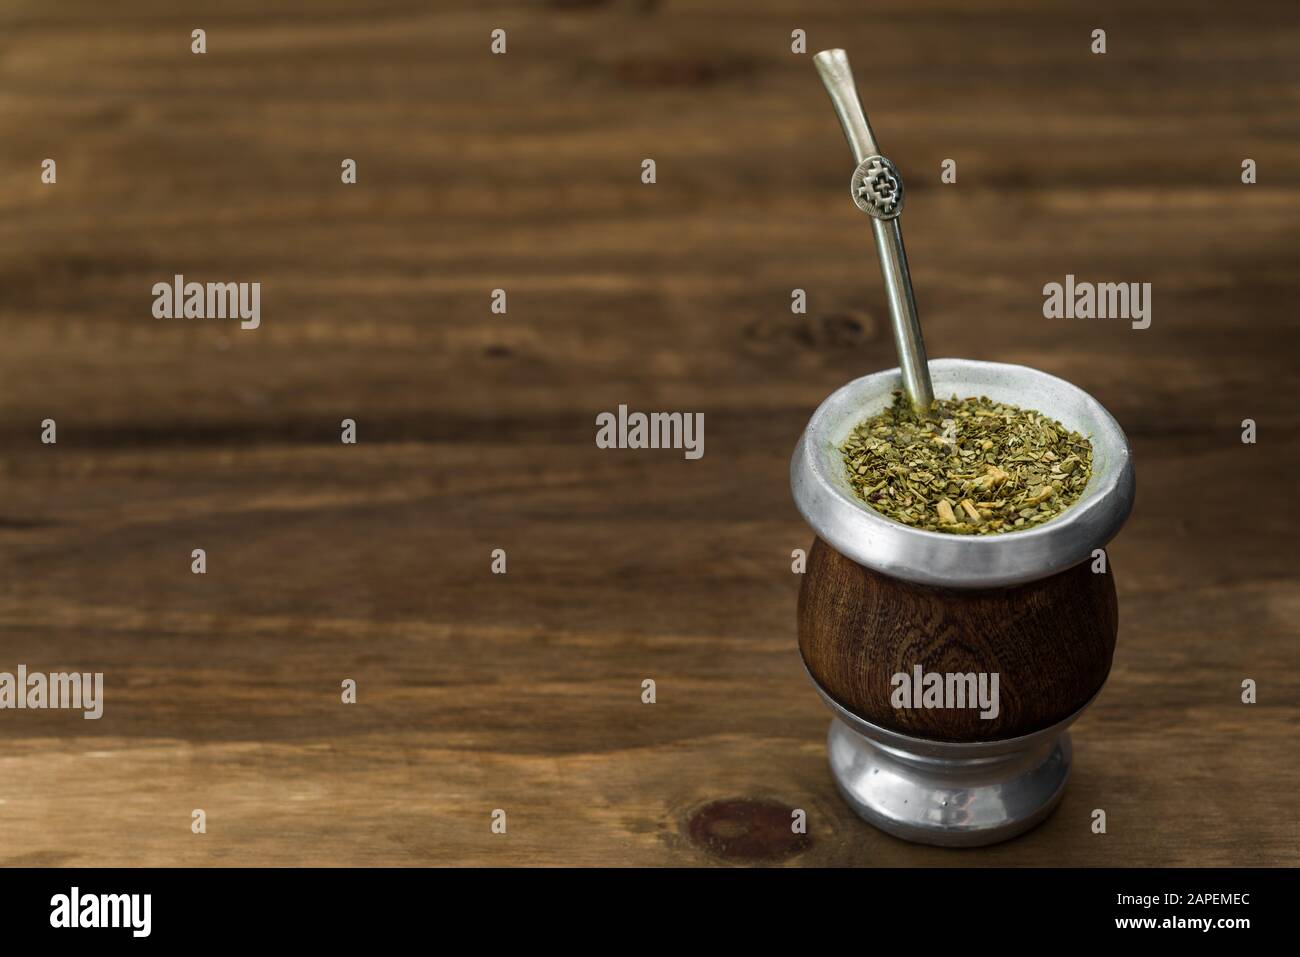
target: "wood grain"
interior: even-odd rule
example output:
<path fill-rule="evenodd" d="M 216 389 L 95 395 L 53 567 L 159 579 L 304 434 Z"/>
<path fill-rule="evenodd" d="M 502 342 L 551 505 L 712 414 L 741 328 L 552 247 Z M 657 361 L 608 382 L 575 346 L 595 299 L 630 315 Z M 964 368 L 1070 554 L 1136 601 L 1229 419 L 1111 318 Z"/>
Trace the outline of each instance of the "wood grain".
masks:
<path fill-rule="evenodd" d="M 1050 727 L 1082 709 L 1103 686 L 1112 663 L 1118 623 L 1113 569 L 1094 575 L 1090 562 L 1018 587 L 992 590 L 961 590 L 926 587 L 885 576 L 853 562 L 818 538 L 810 549 L 798 603 L 799 649 L 813 679 L 842 706 L 877 726 L 926 739 L 948 741 L 985 741 L 1017 737 Z M 912 679 L 918 666 L 924 673 L 998 675 L 997 712 L 987 716 L 977 700 L 967 699 L 962 707 L 922 708 L 920 683 L 912 682 L 910 704 L 895 708 L 893 676 L 902 673 Z"/>
<path fill-rule="evenodd" d="M 0 20 L 0 668 L 103 670 L 108 694 L 101 721 L 58 712 L 0 712 L 0 863 L 85 865 L 508 864 L 1300 864 L 1294 736 L 1299 717 L 1297 530 L 1300 164 L 1295 67 L 1300 11 L 1289 2 L 1064 5 L 926 0 L 890 8 L 794 0 L 301 3 L 7 0 Z M 875 130 L 909 185 L 906 239 L 929 354 L 1026 363 L 1070 380 L 1106 404 L 1134 443 L 1138 505 L 1112 552 L 1123 623 L 1108 684 L 1076 728 L 1073 780 L 1057 814 L 1023 839 L 970 854 L 907 846 L 865 827 L 836 796 L 825 762 L 826 712 L 805 679 L 796 644 L 793 552 L 809 539 L 789 497 L 788 457 L 813 408 L 849 378 L 894 364 L 870 234 L 844 194 L 852 163 L 809 58 L 788 51 L 791 29 L 852 55 Z M 174 275 L 263 283 L 262 328 L 152 319 L 150 286 Z M 1153 282 L 1153 326 L 1043 319 L 1041 287 L 1069 273 L 1086 280 Z M 617 407 L 706 413 L 706 455 L 596 450 L 594 416 Z M 773 819 L 808 811 L 808 842 L 776 841 Z M 509 54 L 489 55 L 489 30 L 509 28 Z M 360 444 L 339 445 L 342 418 L 357 419 Z M 40 185 L 42 158 L 58 158 L 58 185 Z M 1087 52 L 1095 26 L 1109 30 L 1108 54 Z M 208 54 L 189 53 L 190 30 L 208 29 Z M 207 576 L 189 573 L 192 548 L 208 550 Z M 358 160 L 358 184 L 339 183 L 342 158 Z M 1259 184 L 1240 184 L 1242 158 L 1258 161 Z M 58 446 L 39 443 L 45 417 L 58 420 Z M 791 289 L 808 291 L 808 315 L 790 313 Z M 506 317 L 488 311 L 496 287 L 510 294 Z M 340 681 L 358 681 L 358 704 L 340 704 Z M 508 810 L 508 834 L 490 833 L 492 809 Z M 509 552 L 508 575 L 489 573 L 496 547 Z M 657 159 L 658 183 L 640 183 L 642 158 Z M 1244 678 L 1259 682 L 1259 704 L 1240 703 Z M 1240 443 L 1245 417 L 1258 421 L 1259 444 Z M 207 811 L 208 833 L 190 833 L 191 809 Z M 957 184 L 939 183 L 944 158 L 958 161 Z M 1092 809 L 1108 811 L 1108 833 L 1091 833 Z M 657 681 L 657 704 L 641 704 L 643 679 Z"/>

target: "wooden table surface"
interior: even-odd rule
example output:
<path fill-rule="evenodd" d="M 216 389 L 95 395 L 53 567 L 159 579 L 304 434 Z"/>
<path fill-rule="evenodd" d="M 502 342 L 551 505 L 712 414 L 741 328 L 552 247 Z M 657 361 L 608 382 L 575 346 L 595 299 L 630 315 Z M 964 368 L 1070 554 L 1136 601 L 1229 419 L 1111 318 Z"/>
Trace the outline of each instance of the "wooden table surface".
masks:
<path fill-rule="evenodd" d="M 1065 5 L 929 0 L 882 9 L 795 0 L 309 3 L 8 0 L 0 20 L 0 669 L 103 671 L 107 693 L 101 721 L 65 711 L 0 711 L 0 862 L 12 865 L 698 865 L 753 861 L 814 865 L 1223 865 L 1300 863 L 1296 729 L 1300 714 L 1296 481 L 1300 216 L 1300 11 L 1293 3 Z M 825 763 L 826 712 L 806 680 L 796 651 L 793 552 L 812 539 L 789 498 L 788 457 L 812 409 L 848 378 L 895 364 L 869 230 L 844 193 L 852 163 L 810 58 L 829 45 L 849 49 L 875 130 L 911 190 L 904 228 L 930 354 L 1021 362 L 1070 379 L 1109 407 L 1133 441 L 1140 493 L 1132 519 L 1112 546 L 1122 625 L 1110 683 L 1075 730 L 1076 766 L 1063 804 L 1042 828 L 1003 846 L 963 852 L 909 846 L 858 821 L 836 795 Z M 152 285 L 179 272 L 191 280 L 262 282 L 262 326 L 152 318 Z M 706 413 L 705 455 L 596 449 L 594 416 L 618 408 Z M 1043 318 L 1043 284 L 1079 280 L 1153 283 L 1153 325 Z M 507 28 L 508 54 L 489 54 L 492 28 Z M 359 444 L 339 443 L 341 419 L 357 420 Z M 507 289 L 508 314 L 490 313 L 491 289 Z M 191 549 L 207 550 L 207 575 L 190 574 Z M 807 836 L 789 833 L 793 808 L 808 812 Z M 808 315 L 790 312 L 791 289 L 807 290 Z M 490 573 L 491 549 L 507 550 L 508 574 Z M 340 183 L 343 158 L 357 159 L 358 184 Z M 794 28 L 807 30 L 809 55 L 789 51 Z M 57 420 L 57 445 L 40 443 L 42 419 Z M 1258 162 L 1258 184 L 1240 183 L 1242 159 Z M 1259 704 L 1240 702 L 1244 678 L 1258 681 Z M 208 53 L 189 52 L 193 28 L 207 30 Z M 40 183 L 43 158 L 57 159 L 57 184 Z M 1242 419 L 1257 420 L 1258 444 L 1241 443 Z M 1095 27 L 1107 29 L 1107 54 L 1089 52 Z M 339 700 L 345 678 L 358 682 L 357 704 Z M 1107 834 L 1091 833 L 1094 808 L 1107 811 Z M 639 179 L 645 157 L 657 160 L 657 183 Z M 643 679 L 657 682 L 657 704 L 641 703 Z M 957 160 L 957 183 L 939 182 L 946 158 Z"/>

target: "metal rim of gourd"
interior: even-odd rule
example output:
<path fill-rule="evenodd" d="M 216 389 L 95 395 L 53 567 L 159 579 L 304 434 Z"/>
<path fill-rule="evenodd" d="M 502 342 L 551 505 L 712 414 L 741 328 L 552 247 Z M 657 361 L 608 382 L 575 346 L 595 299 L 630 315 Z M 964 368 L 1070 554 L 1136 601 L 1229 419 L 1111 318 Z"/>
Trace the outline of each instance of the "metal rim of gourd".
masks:
<path fill-rule="evenodd" d="M 896 368 L 854 379 L 830 395 L 817 409 L 797 445 L 791 463 L 791 486 L 797 508 L 817 535 L 846 558 L 888 576 L 924 585 L 971 589 L 1009 586 L 1046 578 L 1089 559 L 1119 531 L 1132 508 L 1136 488 L 1130 446 L 1120 425 L 1095 398 L 1073 384 L 1044 372 L 1020 365 L 948 358 L 928 362 L 936 396 L 980 396 L 1040 412 L 1090 439 L 1093 451 L 1092 476 L 1079 499 L 1056 516 L 1031 529 L 983 535 L 962 535 L 917 529 L 881 515 L 859 498 L 850 487 L 840 446 L 858 423 L 890 406 L 894 392 L 902 389 L 902 372 Z"/>

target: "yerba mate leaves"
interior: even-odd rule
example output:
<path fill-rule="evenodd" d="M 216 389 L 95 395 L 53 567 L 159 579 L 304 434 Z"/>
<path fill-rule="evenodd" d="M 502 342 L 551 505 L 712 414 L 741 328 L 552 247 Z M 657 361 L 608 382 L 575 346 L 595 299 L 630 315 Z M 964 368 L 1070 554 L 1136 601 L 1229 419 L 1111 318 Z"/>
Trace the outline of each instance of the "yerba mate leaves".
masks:
<path fill-rule="evenodd" d="M 859 424 L 841 447 L 850 484 L 860 499 L 885 516 L 915 528 L 957 534 L 992 534 L 1033 528 L 1061 513 L 1080 497 L 1092 475 L 1092 449 L 1088 439 L 1039 413 L 983 398 L 938 399 L 926 414 L 917 414 L 904 394 L 896 391 L 891 407 Z"/>

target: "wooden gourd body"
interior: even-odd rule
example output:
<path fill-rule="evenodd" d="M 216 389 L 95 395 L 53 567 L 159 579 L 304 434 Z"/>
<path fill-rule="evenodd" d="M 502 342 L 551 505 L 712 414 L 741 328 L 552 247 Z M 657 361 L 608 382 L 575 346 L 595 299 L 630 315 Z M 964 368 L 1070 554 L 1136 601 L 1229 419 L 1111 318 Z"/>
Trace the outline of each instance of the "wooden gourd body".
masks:
<path fill-rule="evenodd" d="M 853 562 L 818 538 L 814 541 L 799 595 L 798 631 L 801 654 L 814 680 L 840 705 L 870 723 L 911 737 L 950 742 L 990 741 L 1023 736 L 1054 725 L 1082 708 L 1102 687 L 1111 666 L 1118 626 L 1116 594 L 1111 570 L 1094 572 L 1090 561 L 1028 584 L 984 590 L 937 588 L 892 578 Z M 912 675 L 918 664 L 925 673 L 998 674 L 998 712 L 992 719 L 981 718 L 979 708 L 895 708 L 891 702 L 894 674 Z"/>

